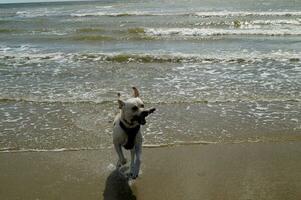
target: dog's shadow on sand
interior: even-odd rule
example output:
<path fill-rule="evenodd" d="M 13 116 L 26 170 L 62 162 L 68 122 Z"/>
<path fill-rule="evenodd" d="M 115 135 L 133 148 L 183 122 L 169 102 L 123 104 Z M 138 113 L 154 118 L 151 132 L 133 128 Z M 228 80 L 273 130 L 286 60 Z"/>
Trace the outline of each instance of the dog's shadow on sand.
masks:
<path fill-rule="evenodd" d="M 124 173 L 124 170 L 120 169 L 116 169 L 108 176 L 103 194 L 104 200 L 136 200 L 136 196 L 134 195 L 130 186 L 128 182 L 128 180 Z"/>

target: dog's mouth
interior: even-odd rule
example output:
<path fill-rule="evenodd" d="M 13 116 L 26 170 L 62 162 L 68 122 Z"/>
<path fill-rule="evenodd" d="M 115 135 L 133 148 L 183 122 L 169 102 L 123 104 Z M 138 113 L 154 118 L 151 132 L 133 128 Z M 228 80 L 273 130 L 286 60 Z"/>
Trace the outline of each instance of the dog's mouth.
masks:
<path fill-rule="evenodd" d="M 134 116 L 132 120 L 131 120 L 133 124 L 133 122 L 137 122 L 141 125 L 145 125 L 146 124 L 146 120 L 145 117 L 147 116 L 143 116 L 142 114 L 139 116 Z"/>
<path fill-rule="evenodd" d="M 146 124 L 146 122 L 145 118 L 140 118 L 140 120 L 138 122 L 139 124 L 144 125 Z"/>
<path fill-rule="evenodd" d="M 150 108 L 152 109 L 142 111 L 140 115 L 138 116 L 134 116 L 132 120 L 132 122 L 136 121 L 141 125 L 145 125 L 146 123 L 146 119 L 145 119 L 148 115 L 152 113 L 157 109 L 153 108 Z"/>

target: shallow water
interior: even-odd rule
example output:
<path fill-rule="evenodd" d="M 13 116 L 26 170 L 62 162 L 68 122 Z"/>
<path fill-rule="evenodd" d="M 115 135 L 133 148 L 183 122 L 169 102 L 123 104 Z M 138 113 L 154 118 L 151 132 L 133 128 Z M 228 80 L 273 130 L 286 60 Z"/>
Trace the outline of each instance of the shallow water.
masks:
<path fill-rule="evenodd" d="M 131 86 L 137 86 L 141 91 L 142 97 L 147 105 L 157 107 L 158 111 L 148 119 L 149 123 L 144 128 L 145 146 L 206 142 L 264 142 L 300 140 L 301 130 L 300 100 L 301 80 L 301 3 L 297 1 L 277 1 L 269 0 L 257 2 L 237 0 L 224 2 L 214 1 L 151 1 L 125 1 L 48 3 L 24 4 L 0 4 L 0 143 L 0 150 L 5 151 L 31 151 L 93 149 L 106 148 L 111 146 L 111 123 L 117 111 L 116 95 L 119 91 L 125 99 L 129 96 Z"/>

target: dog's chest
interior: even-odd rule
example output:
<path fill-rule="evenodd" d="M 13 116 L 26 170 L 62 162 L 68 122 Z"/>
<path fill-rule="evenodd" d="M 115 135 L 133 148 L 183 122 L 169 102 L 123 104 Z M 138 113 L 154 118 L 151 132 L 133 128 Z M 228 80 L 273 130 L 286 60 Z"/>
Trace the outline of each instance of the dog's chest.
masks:
<path fill-rule="evenodd" d="M 139 132 L 140 128 L 140 125 L 136 126 L 137 127 L 130 128 L 126 127 L 124 123 L 120 121 L 119 124 L 121 128 L 127 137 L 127 140 L 125 144 L 123 145 L 125 149 L 133 149 L 135 144 L 136 137 Z"/>

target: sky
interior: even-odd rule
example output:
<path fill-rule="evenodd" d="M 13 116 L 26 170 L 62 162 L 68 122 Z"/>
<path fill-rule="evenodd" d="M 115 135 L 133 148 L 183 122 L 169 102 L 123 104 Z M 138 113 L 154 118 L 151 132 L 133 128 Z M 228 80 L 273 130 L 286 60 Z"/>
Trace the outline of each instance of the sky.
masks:
<path fill-rule="evenodd" d="M 0 3 L 19 3 L 34 2 L 51 2 L 66 1 L 73 1 L 71 0 L 0 0 Z"/>

